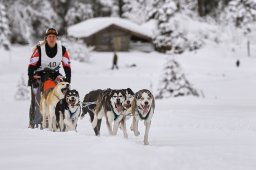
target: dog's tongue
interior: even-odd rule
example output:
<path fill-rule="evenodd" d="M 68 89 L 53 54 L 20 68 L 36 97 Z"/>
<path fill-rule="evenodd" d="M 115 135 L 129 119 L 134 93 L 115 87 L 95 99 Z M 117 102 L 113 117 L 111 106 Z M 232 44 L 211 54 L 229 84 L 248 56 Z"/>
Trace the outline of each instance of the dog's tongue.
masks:
<path fill-rule="evenodd" d="M 143 114 L 144 114 L 148 113 L 148 107 L 149 109 L 148 105 L 144 105 L 143 110 Z"/>
<path fill-rule="evenodd" d="M 74 106 L 75 104 L 75 100 L 70 100 L 69 102 L 71 106 Z"/>
<path fill-rule="evenodd" d="M 116 105 L 116 108 L 118 112 L 121 112 L 123 109 L 122 105 Z"/>

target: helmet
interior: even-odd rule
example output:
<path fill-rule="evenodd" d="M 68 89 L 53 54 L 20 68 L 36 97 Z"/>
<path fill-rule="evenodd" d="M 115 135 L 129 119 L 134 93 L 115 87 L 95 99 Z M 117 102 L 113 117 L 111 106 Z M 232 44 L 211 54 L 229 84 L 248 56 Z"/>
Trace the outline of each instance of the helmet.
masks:
<path fill-rule="evenodd" d="M 48 28 L 45 33 L 45 35 L 46 37 L 51 34 L 58 36 L 58 33 L 56 29 L 52 28 Z"/>

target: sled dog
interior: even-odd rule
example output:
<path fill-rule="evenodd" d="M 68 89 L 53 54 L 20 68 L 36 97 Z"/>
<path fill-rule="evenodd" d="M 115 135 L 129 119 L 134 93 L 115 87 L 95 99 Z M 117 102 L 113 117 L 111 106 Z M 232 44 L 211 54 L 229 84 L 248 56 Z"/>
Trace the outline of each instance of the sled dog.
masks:
<path fill-rule="evenodd" d="M 92 124 L 93 128 L 97 127 L 98 120 L 101 120 L 104 115 L 106 118 L 106 123 L 110 134 L 112 135 L 116 135 L 120 123 L 121 123 L 125 139 L 126 137 L 127 139 L 128 135 L 126 129 L 124 115 L 125 114 L 124 107 L 124 103 L 126 99 L 125 93 L 124 90 L 109 90 L 101 95 L 96 102 L 95 113 L 94 120 L 93 118 Z M 99 132 L 100 134 L 100 130 L 99 128 Z"/>
<path fill-rule="evenodd" d="M 151 124 L 151 120 L 153 116 L 155 107 L 155 101 L 154 97 L 150 91 L 146 89 L 142 89 L 135 93 L 135 98 L 132 103 L 132 111 L 133 119 L 131 127 L 131 129 L 134 133 L 135 136 L 137 136 L 140 134 L 138 128 L 138 124 L 139 120 L 145 121 L 144 122 L 145 128 L 144 141 L 144 145 L 148 145 L 149 144 L 148 140 L 149 130 Z"/>
<path fill-rule="evenodd" d="M 69 88 L 69 83 L 67 82 L 59 82 L 55 87 L 48 90 L 42 93 L 42 95 L 40 103 L 40 111 L 43 117 L 43 123 L 42 121 L 43 128 L 46 128 L 46 119 L 48 119 L 48 127 L 50 131 L 56 131 L 56 124 L 55 107 L 59 100 L 63 99 L 65 94 Z"/>
<path fill-rule="evenodd" d="M 57 126 L 62 132 L 65 131 L 72 131 L 72 130 L 76 131 L 77 123 L 78 120 L 81 112 L 81 108 L 80 104 L 79 95 L 78 91 L 73 89 L 74 90 L 68 90 L 65 95 L 65 97 L 58 102 L 56 106 L 55 111 Z"/>
<path fill-rule="evenodd" d="M 111 89 L 109 88 L 104 90 L 100 89 L 94 90 L 86 94 L 83 100 L 83 102 L 81 118 L 82 120 L 85 115 L 85 114 L 89 113 L 90 118 L 91 122 L 94 120 L 96 105 L 99 105 L 100 103 L 100 101 L 102 101 L 104 96 L 107 96 L 111 91 Z M 97 126 L 93 128 L 94 130 L 95 135 L 98 136 L 99 134 L 100 129 L 101 125 L 101 119 L 98 119 L 97 124 Z"/>

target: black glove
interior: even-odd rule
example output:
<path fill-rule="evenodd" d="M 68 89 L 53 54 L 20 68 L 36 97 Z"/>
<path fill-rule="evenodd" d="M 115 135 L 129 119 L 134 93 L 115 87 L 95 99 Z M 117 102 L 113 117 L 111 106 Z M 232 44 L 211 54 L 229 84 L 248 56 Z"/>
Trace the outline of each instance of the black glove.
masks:
<path fill-rule="evenodd" d="M 65 82 L 66 82 L 70 83 L 71 81 L 71 77 L 67 77 L 65 78 Z"/>

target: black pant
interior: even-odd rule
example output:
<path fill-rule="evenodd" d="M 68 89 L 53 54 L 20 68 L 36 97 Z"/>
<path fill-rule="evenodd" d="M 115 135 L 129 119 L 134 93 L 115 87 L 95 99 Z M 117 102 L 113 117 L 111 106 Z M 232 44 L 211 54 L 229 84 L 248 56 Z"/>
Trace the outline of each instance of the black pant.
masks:
<path fill-rule="evenodd" d="M 29 114 L 29 125 L 31 125 L 33 127 L 35 123 L 34 121 L 35 115 L 35 97 L 33 93 L 33 88 L 31 85 L 31 100 Z"/>
<path fill-rule="evenodd" d="M 40 106 L 41 92 L 41 83 L 37 83 L 39 84 L 36 86 L 32 85 L 31 88 L 31 101 L 29 113 L 29 123 L 32 128 L 34 128 L 34 126 L 38 127 L 38 125 L 41 125 L 42 121 L 42 116 L 40 112 L 40 111 L 39 107 L 40 108 L 39 104 Z M 36 94 L 34 94 L 33 89 L 37 89 Z"/>
<path fill-rule="evenodd" d="M 113 64 L 112 67 L 112 71 L 115 67 L 117 70 L 118 68 L 117 64 Z"/>

